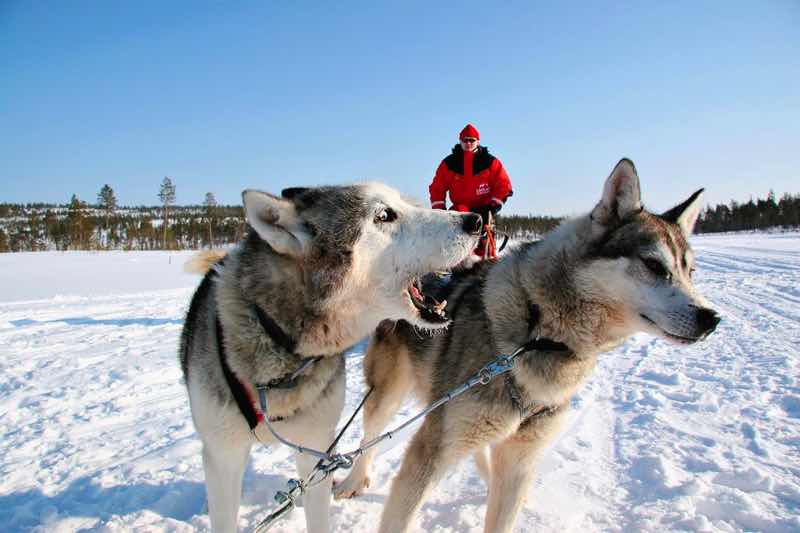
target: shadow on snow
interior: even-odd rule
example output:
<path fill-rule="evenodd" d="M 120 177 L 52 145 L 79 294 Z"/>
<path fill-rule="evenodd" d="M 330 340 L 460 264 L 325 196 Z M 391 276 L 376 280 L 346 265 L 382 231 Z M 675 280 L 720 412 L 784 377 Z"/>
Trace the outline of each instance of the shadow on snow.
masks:
<path fill-rule="evenodd" d="M 123 516 L 147 509 L 164 517 L 182 521 L 189 520 L 192 516 L 204 512 L 205 500 L 205 488 L 201 482 L 177 481 L 158 485 L 141 483 L 104 488 L 93 482 L 91 477 L 83 477 L 73 481 L 64 491 L 52 496 L 47 496 L 37 489 L 0 496 L 0 522 L 4 531 L 17 531 L 29 529 L 52 520 L 70 517 L 91 517 L 105 521 L 116 515 Z"/>
<path fill-rule="evenodd" d="M 96 319 L 89 317 L 73 317 L 71 318 L 62 318 L 44 321 L 28 319 L 21 319 L 9 321 L 9 323 L 16 327 L 23 327 L 39 325 L 62 323 L 69 325 L 83 326 L 88 325 L 108 325 L 120 327 L 139 325 L 144 326 L 179 325 L 183 323 L 183 319 L 164 319 L 143 317 L 139 318 L 111 319 Z"/>

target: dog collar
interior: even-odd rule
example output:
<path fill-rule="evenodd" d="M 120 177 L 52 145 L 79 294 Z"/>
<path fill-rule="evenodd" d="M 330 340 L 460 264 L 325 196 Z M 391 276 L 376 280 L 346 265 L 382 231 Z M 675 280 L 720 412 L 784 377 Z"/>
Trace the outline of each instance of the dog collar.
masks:
<path fill-rule="evenodd" d="M 523 345 L 523 352 L 530 352 L 536 351 L 545 352 L 557 352 L 567 354 L 573 351 L 565 344 L 548 338 L 544 338 L 534 334 L 538 327 L 541 317 L 541 309 L 536 303 L 529 302 L 528 309 L 529 313 L 528 320 L 529 334 L 532 338 Z M 523 422 L 529 419 L 555 415 L 561 409 L 561 405 L 550 406 L 535 403 L 526 406 L 523 402 L 520 390 L 512 373 L 508 372 L 504 375 L 505 384 L 508 390 L 510 399 L 513 406 L 518 411 Z"/>
<path fill-rule="evenodd" d="M 531 351 L 562 352 L 571 352 L 571 349 L 565 344 L 548 338 L 544 338 L 534 334 L 538 327 L 541 317 L 541 310 L 539 306 L 533 302 L 529 302 L 528 307 L 528 335 L 530 340 L 523 345 L 526 352 Z"/>

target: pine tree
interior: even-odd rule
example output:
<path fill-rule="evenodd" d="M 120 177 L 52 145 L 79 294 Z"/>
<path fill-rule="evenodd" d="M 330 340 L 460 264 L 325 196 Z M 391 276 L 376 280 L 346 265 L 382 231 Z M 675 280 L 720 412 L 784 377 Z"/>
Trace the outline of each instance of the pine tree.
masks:
<path fill-rule="evenodd" d="M 779 210 L 774 191 L 770 189 L 767 198 L 764 202 L 763 206 L 764 210 L 764 218 L 767 226 L 770 227 L 780 225 L 779 214 Z"/>
<path fill-rule="evenodd" d="M 113 214 L 117 207 L 117 200 L 114 192 L 110 185 L 105 184 L 98 193 L 97 200 L 98 204 L 105 214 L 105 229 L 107 233 L 109 230 L 109 219 Z"/>
<path fill-rule="evenodd" d="M 85 203 L 78 198 L 76 194 L 73 194 L 69 203 L 67 216 L 70 245 L 77 249 L 82 249 L 85 244 L 85 228 L 86 218 L 84 213 Z"/>
<path fill-rule="evenodd" d="M 28 242 L 30 251 L 37 251 L 46 247 L 44 240 L 43 230 L 41 218 L 35 209 L 31 209 L 28 218 L 29 241 Z"/>
<path fill-rule="evenodd" d="M 52 209 L 48 209 L 45 214 L 44 223 L 46 238 L 54 245 L 57 250 L 64 250 L 64 243 L 65 236 L 64 229 L 64 223 L 59 220 L 56 214 Z"/>
<path fill-rule="evenodd" d="M 163 206 L 163 248 L 167 249 L 167 233 L 168 223 L 169 207 L 175 203 L 176 197 L 176 188 L 168 176 L 163 178 L 158 196 Z"/>
<path fill-rule="evenodd" d="M 784 193 L 779 202 L 778 207 L 780 215 L 781 224 L 785 226 L 795 226 L 800 225 L 800 214 L 798 211 L 798 200 L 800 200 L 800 196 L 794 197 L 788 193 Z"/>
<path fill-rule="evenodd" d="M 10 252 L 9 246 L 8 237 L 6 233 L 3 229 L 0 229 L 0 253 Z"/>
<path fill-rule="evenodd" d="M 208 238 L 209 248 L 213 247 L 212 223 L 216 215 L 217 202 L 213 192 L 207 192 L 204 201 L 205 211 L 208 227 Z"/>

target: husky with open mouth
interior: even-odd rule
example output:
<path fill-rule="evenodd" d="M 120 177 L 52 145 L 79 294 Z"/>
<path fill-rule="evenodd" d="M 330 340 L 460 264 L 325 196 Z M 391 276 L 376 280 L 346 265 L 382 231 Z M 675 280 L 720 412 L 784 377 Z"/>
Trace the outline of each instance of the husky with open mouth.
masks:
<path fill-rule="evenodd" d="M 193 419 L 203 444 L 203 458 L 211 523 L 214 532 L 236 532 L 242 480 L 252 444 L 275 441 L 262 422 L 264 416 L 254 401 L 256 384 L 273 382 L 295 372 L 310 357 L 322 356 L 287 387 L 269 390 L 269 418 L 279 433 L 304 447 L 325 450 L 332 441 L 344 402 L 345 388 L 343 351 L 368 335 L 382 319 L 403 320 L 422 330 L 439 330 L 449 323 L 442 303 L 422 293 L 418 280 L 423 273 L 451 268 L 466 258 L 476 246 L 482 225 L 479 215 L 432 210 L 413 203 L 386 185 L 371 183 L 350 186 L 285 189 L 280 197 L 248 189 L 242 196 L 250 229 L 241 243 L 228 253 L 205 252 L 190 267 L 206 274 L 191 302 L 181 337 L 180 361 L 187 384 Z M 319 533 L 329 531 L 330 480 L 310 490 L 303 498 L 308 531 Z M 299 476 L 306 477 L 317 460 L 304 454 L 296 458 Z"/>

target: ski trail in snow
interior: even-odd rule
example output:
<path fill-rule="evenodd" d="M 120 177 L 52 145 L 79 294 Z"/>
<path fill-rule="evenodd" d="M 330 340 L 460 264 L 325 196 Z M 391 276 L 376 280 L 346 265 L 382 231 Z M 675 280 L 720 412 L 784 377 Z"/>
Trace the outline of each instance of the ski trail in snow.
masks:
<path fill-rule="evenodd" d="M 800 523 L 796 512 L 800 498 L 798 483 L 798 421 L 795 406 L 798 389 L 798 349 L 799 341 L 797 290 L 800 280 L 800 254 L 765 254 L 753 260 L 741 260 L 739 247 L 713 252 L 698 250 L 698 287 L 724 316 L 717 332 L 704 343 L 686 348 L 674 348 L 660 340 L 648 339 L 640 357 L 628 349 L 629 369 L 618 377 L 614 399 L 616 418 L 615 429 L 616 467 L 621 470 L 621 487 L 627 492 L 621 502 L 621 530 L 630 531 L 673 529 L 734 531 L 739 530 L 778 531 L 797 530 Z"/>

